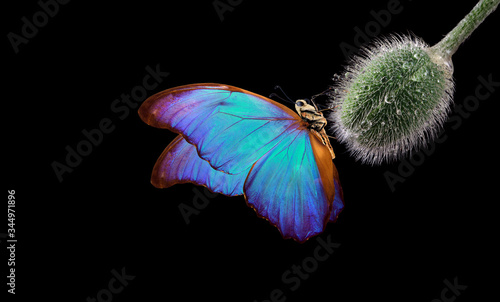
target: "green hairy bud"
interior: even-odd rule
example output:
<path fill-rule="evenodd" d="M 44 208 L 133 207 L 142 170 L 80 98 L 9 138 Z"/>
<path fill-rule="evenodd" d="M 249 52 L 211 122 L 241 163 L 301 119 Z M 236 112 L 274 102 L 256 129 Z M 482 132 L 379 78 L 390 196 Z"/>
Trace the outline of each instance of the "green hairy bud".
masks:
<path fill-rule="evenodd" d="M 393 35 L 376 41 L 362 49 L 359 55 L 352 58 L 343 75 L 334 77 L 335 83 L 331 89 L 330 100 L 330 107 L 335 109 L 328 118 L 338 140 L 345 143 L 353 156 L 364 163 L 377 164 L 396 160 L 423 146 L 436 137 L 449 113 L 454 91 L 452 56 L 459 46 L 486 17 L 490 13 L 497 7 L 499 0 L 482 0 L 476 6 L 443 40 L 433 47 L 429 47 L 426 43 L 417 37 Z"/>

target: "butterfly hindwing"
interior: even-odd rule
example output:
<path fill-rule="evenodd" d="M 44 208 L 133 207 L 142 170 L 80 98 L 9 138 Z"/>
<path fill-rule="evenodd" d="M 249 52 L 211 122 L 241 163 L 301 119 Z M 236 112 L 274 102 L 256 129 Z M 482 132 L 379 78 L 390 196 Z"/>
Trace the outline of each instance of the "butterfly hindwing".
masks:
<path fill-rule="evenodd" d="M 213 169 L 208 162 L 200 158 L 197 153 L 196 147 L 190 144 L 179 134 L 166 148 L 157 161 L 153 169 L 151 181 L 154 186 L 160 188 L 165 188 L 180 183 L 193 183 L 199 185 L 205 186 L 213 192 L 220 193 L 229 196 L 243 195 L 243 185 L 249 170 L 242 173 L 234 175 L 227 174 Z"/>

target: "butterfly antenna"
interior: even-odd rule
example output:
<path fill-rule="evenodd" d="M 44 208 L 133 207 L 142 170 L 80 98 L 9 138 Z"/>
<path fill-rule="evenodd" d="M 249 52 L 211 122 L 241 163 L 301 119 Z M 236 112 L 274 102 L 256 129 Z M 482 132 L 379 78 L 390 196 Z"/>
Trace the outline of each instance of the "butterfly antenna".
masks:
<path fill-rule="evenodd" d="M 286 99 L 285 99 L 279 95 L 275 93 L 271 93 L 269 96 L 269 98 L 271 98 L 275 97 L 279 99 L 284 102 L 290 102 L 290 100 Z"/>
<path fill-rule="evenodd" d="M 280 90 L 282 94 L 286 97 L 289 102 L 295 104 L 295 101 L 294 101 L 289 97 L 288 96 L 284 91 L 279 85 L 277 85 L 273 88 L 276 90 L 276 89 Z"/>

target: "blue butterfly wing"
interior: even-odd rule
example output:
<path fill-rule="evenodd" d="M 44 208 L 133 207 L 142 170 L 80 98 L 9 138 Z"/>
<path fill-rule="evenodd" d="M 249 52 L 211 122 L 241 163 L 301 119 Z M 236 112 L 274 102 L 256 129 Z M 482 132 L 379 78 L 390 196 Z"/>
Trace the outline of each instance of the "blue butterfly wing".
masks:
<path fill-rule="evenodd" d="M 248 169 L 261 157 L 276 145 L 281 135 L 294 123 L 300 121 L 300 117 L 288 108 L 269 99 L 239 88 L 227 85 L 215 84 L 192 84 L 169 89 L 159 93 L 147 99 L 139 109 L 139 114 L 143 121 L 152 126 L 167 129 L 182 134 L 189 143 L 196 146 L 200 157 L 208 161 L 214 169 L 232 174 L 238 174 Z"/>
<path fill-rule="evenodd" d="M 194 84 L 168 89 L 147 99 L 139 110 L 140 117 L 149 125 L 170 130 L 182 134 L 185 140 L 178 137 L 173 148 L 166 150 L 155 166 L 159 181 L 169 185 L 181 182 L 191 182 L 207 186 L 212 190 L 237 195 L 243 190 L 247 202 L 261 216 L 277 227 L 285 238 L 292 238 L 301 242 L 323 231 L 327 222 L 335 220 L 343 207 L 342 197 L 337 175 L 328 148 L 322 144 L 316 134 L 308 130 L 306 125 L 296 113 L 286 107 L 267 98 L 239 88 L 218 84 Z M 225 189 L 220 188 L 226 180 L 231 182 Z M 243 187 L 242 182 L 244 175 L 248 175 Z M 228 176 L 236 177 L 229 180 Z M 206 162 L 212 169 L 208 169 Z"/>
<path fill-rule="evenodd" d="M 333 165 L 330 154 L 326 147 L 321 144 L 316 136 L 307 130 L 298 127 L 291 131 L 283 139 L 278 146 L 259 159 L 252 168 L 245 183 L 244 190 L 247 203 L 254 208 L 258 215 L 265 218 L 279 229 L 284 238 L 292 238 L 300 242 L 304 242 L 309 238 L 322 232 L 330 218 L 333 206 L 336 212 L 340 212 L 339 205 L 331 204 L 334 199 L 335 191 L 332 169 Z M 327 167 L 317 166 L 323 162 L 327 163 Z"/>
<path fill-rule="evenodd" d="M 169 144 L 158 159 L 153 169 L 151 182 L 155 187 L 162 188 L 166 188 L 179 183 L 191 183 L 208 187 L 212 192 L 219 193 L 229 196 L 243 195 L 243 186 L 249 169 L 239 174 L 234 175 L 223 173 L 212 168 L 208 162 L 199 157 L 195 146 L 189 144 L 180 134 Z"/>

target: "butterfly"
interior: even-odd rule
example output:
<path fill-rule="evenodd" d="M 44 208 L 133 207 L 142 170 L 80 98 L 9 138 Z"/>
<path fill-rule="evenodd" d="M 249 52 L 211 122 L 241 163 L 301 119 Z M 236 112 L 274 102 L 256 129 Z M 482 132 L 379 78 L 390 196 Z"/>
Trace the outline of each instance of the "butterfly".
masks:
<path fill-rule="evenodd" d="M 299 242 L 304 242 L 311 237 L 323 232 L 328 222 L 334 222 L 344 207 L 343 194 L 337 170 L 332 160 L 335 156 L 325 129 L 326 120 L 315 104 L 311 105 L 305 100 L 296 100 L 295 105 L 296 113 L 287 107 L 266 97 L 233 86 L 211 83 L 203 83 L 174 87 L 158 93 L 146 99 L 139 109 L 139 116 L 148 125 L 169 130 L 179 134 L 166 148 L 158 159 L 153 169 L 151 183 L 158 188 L 166 188 L 179 183 L 190 183 L 205 186 L 213 192 L 231 196 L 244 195 L 247 205 L 254 209 L 258 216 L 266 219 L 279 229 L 283 238 L 292 238 Z"/>

